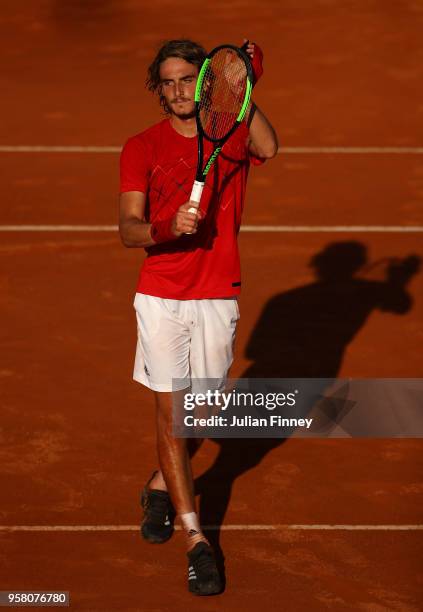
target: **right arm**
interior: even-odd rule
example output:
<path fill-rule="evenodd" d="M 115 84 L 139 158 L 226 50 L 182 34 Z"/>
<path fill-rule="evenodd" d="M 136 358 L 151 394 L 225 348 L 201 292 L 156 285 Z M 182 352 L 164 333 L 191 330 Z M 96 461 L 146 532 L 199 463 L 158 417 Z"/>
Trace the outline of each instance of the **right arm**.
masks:
<path fill-rule="evenodd" d="M 152 224 L 145 221 L 145 204 L 146 198 L 144 193 L 139 191 L 121 192 L 119 204 L 119 231 L 122 243 L 129 248 L 144 248 L 158 244 L 153 239 L 151 235 Z M 177 239 L 183 234 L 188 233 L 192 234 L 196 233 L 198 222 L 201 217 L 201 210 L 198 215 L 187 211 L 193 205 L 186 201 L 179 209 L 170 221 L 170 230 L 171 240 Z"/>
<path fill-rule="evenodd" d="M 151 224 L 144 221 L 145 205 L 145 194 L 138 191 L 121 192 L 119 204 L 119 232 L 123 245 L 129 248 L 142 247 L 147 247 L 155 244 L 151 237 Z"/>

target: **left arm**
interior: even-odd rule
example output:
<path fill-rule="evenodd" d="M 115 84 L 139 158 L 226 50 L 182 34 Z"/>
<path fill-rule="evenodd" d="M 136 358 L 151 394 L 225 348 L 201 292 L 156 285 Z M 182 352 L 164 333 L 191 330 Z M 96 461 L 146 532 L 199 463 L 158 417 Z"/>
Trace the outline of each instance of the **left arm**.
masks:
<path fill-rule="evenodd" d="M 250 131 L 248 144 L 249 150 L 256 157 L 267 159 L 273 158 L 278 153 L 278 142 L 275 130 L 260 109 L 251 101 L 245 118 Z M 250 59 L 253 70 L 254 80 L 254 86 L 263 73 L 262 61 L 263 63 L 263 54 L 260 48 L 256 44 L 244 39 L 244 43 L 246 46 L 246 52 Z"/>
<path fill-rule="evenodd" d="M 278 153 L 278 142 L 276 133 L 273 127 L 266 117 L 258 107 L 252 104 L 247 115 L 247 124 L 249 123 L 248 116 L 252 111 L 254 113 L 249 128 L 250 131 L 248 147 L 250 152 L 256 157 L 268 159 L 272 158 Z"/>

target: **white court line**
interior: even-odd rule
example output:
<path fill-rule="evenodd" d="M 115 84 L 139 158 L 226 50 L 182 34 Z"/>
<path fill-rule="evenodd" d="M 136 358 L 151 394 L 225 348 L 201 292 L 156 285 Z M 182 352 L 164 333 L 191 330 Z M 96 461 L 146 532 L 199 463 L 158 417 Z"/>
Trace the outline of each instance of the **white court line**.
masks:
<path fill-rule="evenodd" d="M 118 225 L 0 225 L 0 232 L 118 232 Z"/>
<path fill-rule="evenodd" d="M 361 147 L 334 147 L 326 146 L 320 147 L 279 147 L 278 153 L 283 154 L 348 154 L 346 155 L 355 154 L 423 154 L 423 147 L 403 147 L 393 146 L 379 147 L 375 146 Z"/>
<path fill-rule="evenodd" d="M 379 146 L 324 146 L 318 147 L 304 146 L 290 147 L 279 147 L 278 153 L 283 154 L 361 154 L 379 155 L 388 154 L 397 154 L 418 155 L 423 154 L 423 147 Z M 0 152 L 22 153 L 120 153 L 122 146 L 71 145 L 67 146 L 59 145 L 0 145 Z"/>
<path fill-rule="evenodd" d="M 389 524 L 383 525 L 367 524 L 277 524 L 273 525 L 265 524 L 229 524 L 220 526 L 214 525 L 204 525 L 203 530 L 242 531 L 351 531 L 416 531 L 423 530 L 423 524 Z M 1 525 L 0 532 L 125 532 L 140 531 L 140 525 L 8 525 Z M 177 525 L 175 530 L 181 530 L 181 526 Z"/>
<path fill-rule="evenodd" d="M 281 232 L 285 233 L 300 232 L 320 233 L 325 232 L 343 233 L 348 232 L 380 232 L 385 233 L 396 232 L 400 233 L 419 232 L 423 232 L 423 226 L 276 226 L 245 225 L 239 229 L 243 232 Z"/>
<path fill-rule="evenodd" d="M 243 225 L 240 229 L 241 232 L 278 233 L 343 233 L 354 232 L 401 233 L 419 233 L 423 232 L 423 226 L 367 226 L 363 225 L 341 226 L 301 226 L 259 225 Z M 0 232 L 107 232 L 111 232 L 115 233 L 119 230 L 117 225 L 0 225 Z"/>
<path fill-rule="evenodd" d="M 118 146 L 77 146 L 33 145 L 0 145 L 0 152 L 25 153 L 105 153 L 120 153 L 122 147 Z"/>

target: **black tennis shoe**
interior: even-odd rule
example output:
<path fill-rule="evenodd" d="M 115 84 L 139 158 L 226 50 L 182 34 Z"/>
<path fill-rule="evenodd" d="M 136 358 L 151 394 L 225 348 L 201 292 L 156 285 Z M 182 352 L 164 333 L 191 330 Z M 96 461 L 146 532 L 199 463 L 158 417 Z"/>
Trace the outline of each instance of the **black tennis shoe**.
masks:
<path fill-rule="evenodd" d="M 188 588 L 191 593 L 198 595 L 211 595 L 221 593 L 223 586 L 216 564 L 214 553 L 212 549 L 206 542 L 201 541 L 196 544 L 192 550 L 187 553 L 188 559 Z"/>
<path fill-rule="evenodd" d="M 148 482 L 143 489 L 141 497 L 141 504 L 144 511 L 144 515 L 141 527 L 141 533 L 144 539 L 152 543 L 164 543 L 172 536 L 174 529 L 175 512 L 172 505 L 169 494 L 165 491 L 158 490 L 149 488 L 149 484 L 157 472 L 155 471 Z"/>

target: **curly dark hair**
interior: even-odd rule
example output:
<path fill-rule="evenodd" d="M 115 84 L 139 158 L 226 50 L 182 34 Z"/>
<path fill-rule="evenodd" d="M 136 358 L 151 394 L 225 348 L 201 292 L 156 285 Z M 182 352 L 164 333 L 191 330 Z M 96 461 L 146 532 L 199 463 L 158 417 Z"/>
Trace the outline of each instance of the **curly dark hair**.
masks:
<path fill-rule="evenodd" d="M 161 105 L 166 113 L 169 114 L 170 110 L 167 105 L 164 96 L 161 95 L 160 90 L 161 83 L 160 78 L 160 66 L 162 62 L 171 57 L 183 59 L 189 63 L 195 65 L 199 71 L 206 57 L 207 53 L 202 46 L 197 43 L 187 39 L 180 39 L 167 41 L 161 46 L 155 58 L 149 67 L 145 85 L 150 91 L 159 95 Z"/>

